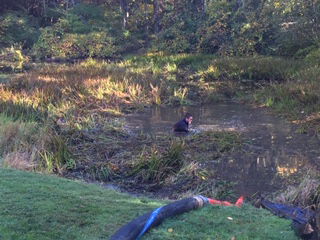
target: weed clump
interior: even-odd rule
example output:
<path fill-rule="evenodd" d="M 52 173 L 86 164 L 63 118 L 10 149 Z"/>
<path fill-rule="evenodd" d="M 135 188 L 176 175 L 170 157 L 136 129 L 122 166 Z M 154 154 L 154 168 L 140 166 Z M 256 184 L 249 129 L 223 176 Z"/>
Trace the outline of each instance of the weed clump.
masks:
<path fill-rule="evenodd" d="M 149 153 L 144 152 L 140 155 L 140 159 L 135 163 L 132 169 L 131 174 L 135 175 L 137 179 L 138 177 L 142 182 L 157 183 L 161 183 L 169 176 L 177 173 L 183 165 L 184 161 L 183 157 L 183 153 L 184 143 L 182 142 L 177 142 L 173 141 L 167 149 L 162 153 L 154 146 Z"/>
<path fill-rule="evenodd" d="M 276 200 L 281 202 L 283 203 L 287 203 L 300 206 L 311 207 L 315 209 L 319 209 L 320 205 L 320 180 L 316 177 L 315 177 L 308 173 L 302 180 L 300 184 L 297 186 L 292 186 L 288 187 L 286 191 L 280 194 L 276 197 Z"/>
<path fill-rule="evenodd" d="M 20 169 L 29 170 L 39 170 L 41 171 L 62 173 L 63 170 L 75 168 L 75 162 L 73 159 L 66 142 L 65 138 L 57 134 L 51 127 L 43 126 L 36 122 L 31 122 L 15 121 L 6 115 L 2 114 L 0 116 L 0 155 L 3 159 L 3 165 Z"/>

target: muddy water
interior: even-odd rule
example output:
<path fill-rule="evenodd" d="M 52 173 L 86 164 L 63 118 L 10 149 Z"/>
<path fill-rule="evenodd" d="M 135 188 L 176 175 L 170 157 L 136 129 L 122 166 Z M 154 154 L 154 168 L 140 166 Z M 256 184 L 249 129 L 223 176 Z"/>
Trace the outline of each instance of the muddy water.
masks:
<path fill-rule="evenodd" d="M 231 103 L 215 104 L 200 106 L 191 106 L 174 108 L 162 107 L 153 108 L 144 113 L 132 115 L 127 117 L 127 126 L 133 131 L 151 134 L 157 134 L 161 132 L 172 133 L 172 125 L 182 117 L 185 112 L 189 112 L 193 114 L 194 120 L 191 128 L 195 133 L 201 131 L 220 131 L 225 130 L 241 132 L 245 140 L 241 150 L 218 159 L 212 160 L 208 159 L 207 165 L 219 179 L 235 182 L 236 192 L 247 195 L 251 195 L 258 192 L 271 192 L 281 188 L 297 175 L 303 174 L 307 169 L 316 168 L 316 162 L 320 160 L 320 143 L 318 139 L 314 137 L 296 133 L 295 126 L 272 114 L 268 110 L 230 102 Z"/>

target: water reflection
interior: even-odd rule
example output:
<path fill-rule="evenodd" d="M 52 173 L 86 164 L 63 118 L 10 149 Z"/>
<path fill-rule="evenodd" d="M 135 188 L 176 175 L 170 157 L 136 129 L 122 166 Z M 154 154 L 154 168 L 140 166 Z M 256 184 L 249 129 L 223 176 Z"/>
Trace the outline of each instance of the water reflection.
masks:
<path fill-rule="evenodd" d="M 156 107 L 145 113 L 128 116 L 127 121 L 129 129 L 136 129 L 145 133 L 152 134 L 156 134 L 162 132 L 172 132 L 172 127 L 175 122 L 182 118 L 186 111 L 193 114 L 194 120 L 191 128 L 195 131 L 222 131 L 222 130 L 242 132 L 245 137 L 246 141 L 241 151 L 222 158 L 212 160 L 208 159 L 208 164 L 217 177 L 227 180 L 237 182 L 237 188 L 239 192 L 250 194 L 260 191 L 271 191 L 280 187 L 286 178 L 303 170 L 305 166 L 309 165 L 320 156 L 319 149 L 319 140 L 311 138 L 305 135 L 296 134 L 292 126 L 282 119 L 277 117 L 262 109 L 254 108 L 245 105 L 233 103 L 226 103 L 222 104 L 215 104 L 198 107 L 193 106 L 173 108 Z"/>

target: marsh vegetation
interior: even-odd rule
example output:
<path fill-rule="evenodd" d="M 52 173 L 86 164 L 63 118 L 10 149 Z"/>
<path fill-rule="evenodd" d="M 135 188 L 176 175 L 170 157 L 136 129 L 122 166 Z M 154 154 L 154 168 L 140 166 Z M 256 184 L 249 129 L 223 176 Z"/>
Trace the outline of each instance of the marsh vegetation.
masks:
<path fill-rule="evenodd" d="M 297 85 L 294 77 L 306 72 L 305 62 L 266 57 L 252 58 L 218 58 L 211 56 L 181 54 L 173 56 L 150 55 L 129 57 L 125 60 L 112 63 L 90 59 L 76 64 L 49 64 L 16 76 L 12 75 L 9 80 L 1 84 L 1 151 L 3 165 L 24 169 L 55 173 L 65 176 L 116 183 L 129 191 L 144 192 L 151 192 L 159 196 L 175 198 L 192 193 L 210 194 L 219 197 L 231 198 L 235 195 L 234 186 L 239 179 L 231 181 L 217 175 L 210 166 L 213 162 L 229 161 L 237 155 L 243 155 L 245 150 L 248 159 L 259 158 L 259 151 L 248 146 L 257 144 L 252 142 L 251 136 L 235 129 L 208 129 L 184 138 L 176 137 L 168 131 L 152 134 L 137 131 L 134 135 L 127 122 L 127 113 L 147 112 L 153 106 L 166 106 L 172 108 L 185 105 L 214 104 L 231 100 L 272 107 L 279 111 L 290 119 L 303 122 L 295 131 L 310 131 L 317 136 L 317 119 L 308 120 L 318 112 L 318 89 L 311 84 L 317 80 L 306 77 L 305 84 Z M 254 116 L 256 122 L 260 115 L 265 117 L 262 112 Z M 311 74 L 317 68 L 309 68 Z M 262 136 L 270 133 L 261 131 Z M 263 148 L 268 140 L 264 139 Z"/>

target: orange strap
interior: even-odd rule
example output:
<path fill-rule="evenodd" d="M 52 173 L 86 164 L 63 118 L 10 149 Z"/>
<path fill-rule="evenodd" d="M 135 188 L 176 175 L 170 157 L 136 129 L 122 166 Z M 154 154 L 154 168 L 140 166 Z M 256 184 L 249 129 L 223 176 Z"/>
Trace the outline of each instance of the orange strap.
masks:
<path fill-rule="evenodd" d="M 209 203 L 213 205 L 229 206 L 235 206 L 240 207 L 242 206 L 244 201 L 244 197 L 242 195 L 236 202 L 235 204 L 229 203 L 231 202 L 217 200 L 213 199 L 209 199 Z"/>

